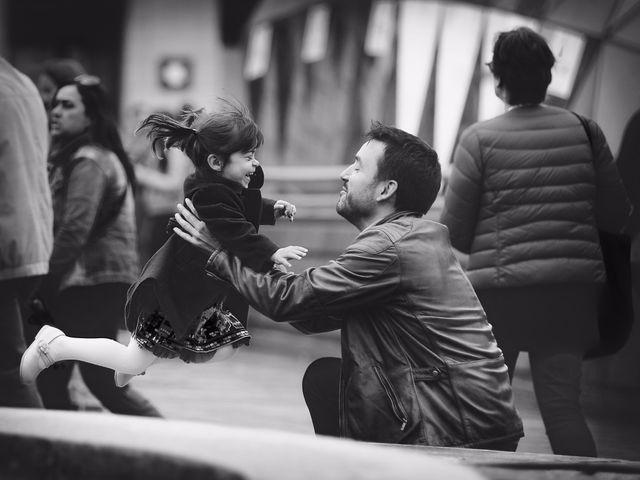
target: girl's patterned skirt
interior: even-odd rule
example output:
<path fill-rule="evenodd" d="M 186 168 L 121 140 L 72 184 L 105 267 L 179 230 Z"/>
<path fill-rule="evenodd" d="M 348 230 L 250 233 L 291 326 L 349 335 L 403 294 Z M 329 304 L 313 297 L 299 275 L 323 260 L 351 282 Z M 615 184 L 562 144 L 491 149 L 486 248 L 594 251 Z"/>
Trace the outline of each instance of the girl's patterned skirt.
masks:
<path fill-rule="evenodd" d="M 159 358 L 178 358 L 188 363 L 201 363 L 210 360 L 221 347 L 231 345 L 235 348 L 249 344 L 251 336 L 247 330 L 238 319 L 221 304 L 215 304 L 202 313 L 194 328 L 190 330 L 181 338 L 177 338 L 175 332 L 170 323 L 160 311 L 147 314 L 143 313 L 139 316 L 133 336 L 140 346 L 150 351 Z"/>

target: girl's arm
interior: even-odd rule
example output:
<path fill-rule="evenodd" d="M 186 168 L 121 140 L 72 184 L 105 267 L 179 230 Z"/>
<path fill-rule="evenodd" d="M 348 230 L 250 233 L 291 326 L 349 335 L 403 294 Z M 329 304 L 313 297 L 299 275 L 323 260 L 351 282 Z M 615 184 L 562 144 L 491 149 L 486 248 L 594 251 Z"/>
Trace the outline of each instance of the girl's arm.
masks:
<path fill-rule="evenodd" d="M 274 207 L 277 201 L 270 199 L 266 198 L 262 198 L 262 209 L 260 221 L 260 225 L 275 225 L 276 221 L 276 210 Z"/>
<path fill-rule="evenodd" d="M 203 189 L 195 193 L 191 200 L 198 212 L 201 219 L 220 241 L 224 248 L 240 259 L 243 264 L 256 271 L 268 271 L 272 265 L 271 257 L 280 248 L 267 237 L 258 233 L 253 224 L 245 217 L 243 204 L 239 196 L 229 189 L 221 185 L 216 185 L 216 187 Z"/>

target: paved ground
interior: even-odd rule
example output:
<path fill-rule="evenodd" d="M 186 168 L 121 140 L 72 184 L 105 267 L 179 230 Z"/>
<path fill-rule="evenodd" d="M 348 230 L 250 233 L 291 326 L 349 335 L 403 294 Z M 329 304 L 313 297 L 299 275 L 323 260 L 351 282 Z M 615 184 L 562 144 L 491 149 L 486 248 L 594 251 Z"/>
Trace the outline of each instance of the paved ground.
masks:
<path fill-rule="evenodd" d="M 179 362 L 168 362 L 156 365 L 146 375 L 135 378 L 132 384 L 154 402 L 166 418 L 217 423 L 227 425 L 259 427 L 313 435 L 313 430 L 300 389 L 300 381 L 306 367 L 312 360 L 321 356 L 338 354 L 339 348 L 336 334 L 303 336 L 290 327 L 259 318 L 253 321 L 253 338 L 251 347 L 241 349 L 235 357 L 226 362 L 195 365 L 186 365 Z M 603 413 L 595 393 L 585 397 L 585 408 L 602 457 L 636 460 L 640 460 L 640 416 L 637 412 L 640 396 L 609 391 L 610 405 L 617 406 L 607 414 Z M 528 377 L 526 355 L 519 364 L 514 386 L 517 404 L 524 421 L 526 435 L 519 445 L 518 452 L 551 453 Z M 74 383 L 78 398 L 86 408 L 92 409 L 97 407 L 94 399 L 90 398 L 78 383 Z M 122 340 L 126 341 L 126 332 L 122 332 Z"/>

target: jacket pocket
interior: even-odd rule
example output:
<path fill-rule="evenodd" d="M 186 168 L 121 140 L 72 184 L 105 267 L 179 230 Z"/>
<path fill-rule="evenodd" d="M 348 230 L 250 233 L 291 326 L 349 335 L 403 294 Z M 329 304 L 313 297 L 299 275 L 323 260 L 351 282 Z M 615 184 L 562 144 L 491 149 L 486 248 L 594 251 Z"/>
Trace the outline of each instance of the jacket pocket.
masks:
<path fill-rule="evenodd" d="M 406 428 L 408 421 L 408 417 L 405 409 L 401 403 L 391 383 L 386 376 L 383 371 L 378 365 L 374 365 L 374 370 L 377 377 L 382 386 L 389 401 L 390 405 L 395 417 L 397 418 L 400 424 L 400 429 L 402 432 Z"/>

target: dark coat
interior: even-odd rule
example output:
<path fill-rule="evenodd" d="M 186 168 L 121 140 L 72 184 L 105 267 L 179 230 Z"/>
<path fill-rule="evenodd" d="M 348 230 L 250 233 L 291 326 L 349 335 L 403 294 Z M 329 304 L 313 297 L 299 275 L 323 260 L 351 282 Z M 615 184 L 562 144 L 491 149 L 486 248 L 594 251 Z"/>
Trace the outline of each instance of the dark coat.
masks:
<path fill-rule="evenodd" d="M 165 243 L 146 264 L 137 280 L 129 289 L 125 312 L 127 329 L 134 331 L 140 313 L 151 313 L 158 308 L 171 324 L 178 338 L 188 332 L 190 326 L 197 321 L 200 314 L 210 306 L 221 301 L 245 326 L 248 312 L 248 305 L 240 295 L 226 283 L 214 280 L 207 276 L 202 268 L 208 257 L 206 253 L 183 240 L 173 233 Z M 185 198 L 191 199 L 200 217 L 226 248 L 254 270 L 267 271 L 272 267 L 271 256 L 279 247 L 263 235 L 258 234 L 259 224 L 275 224 L 273 200 L 262 199 L 259 188 L 262 184 L 262 171 L 259 167 L 248 189 L 234 182 L 230 182 L 214 172 L 197 172 L 186 179 L 184 185 Z"/>

